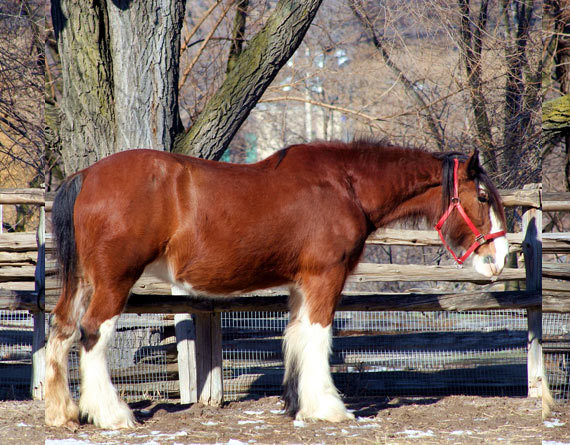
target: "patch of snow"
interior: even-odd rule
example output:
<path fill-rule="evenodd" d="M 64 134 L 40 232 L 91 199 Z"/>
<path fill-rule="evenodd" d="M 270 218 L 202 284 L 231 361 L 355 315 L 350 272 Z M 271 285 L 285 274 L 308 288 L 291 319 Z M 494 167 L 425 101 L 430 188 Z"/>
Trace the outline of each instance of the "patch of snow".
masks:
<path fill-rule="evenodd" d="M 247 445 L 247 443 L 239 440 L 234 439 L 230 439 L 227 443 L 226 445 Z"/>
<path fill-rule="evenodd" d="M 372 422 L 376 420 L 375 418 L 367 417 L 356 417 L 356 421 L 359 422 Z"/>
<path fill-rule="evenodd" d="M 185 431 L 181 431 L 177 432 L 171 435 L 171 436 L 176 437 L 186 436 L 189 434 Z"/>
<path fill-rule="evenodd" d="M 219 424 L 219 422 L 215 421 L 209 421 L 205 422 L 201 422 L 202 425 L 207 426 L 214 426 Z"/>
<path fill-rule="evenodd" d="M 473 433 L 472 431 L 466 430 L 455 430 L 448 434 L 457 436 L 468 435 L 472 435 Z"/>
<path fill-rule="evenodd" d="M 305 425 L 304 421 L 300 420 L 294 420 L 293 423 L 294 427 L 298 427 L 301 428 L 305 427 Z"/>
<path fill-rule="evenodd" d="M 271 410 L 269 411 L 273 414 L 284 414 L 285 412 L 285 410 L 281 409 L 279 410 Z"/>
<path fill-rule="evenodd" d="M 550 428 L 558 427 L 566 425 L 564 424 L 566 423 L 559 421 L 561 420 L 556 418 L 551 421 L 549 421 L 547 420 L 543 422 L 545 427 Z"/>
<path fill-rule="evenodd" d="M 70 439 L 46 439 L 44 443 L 46 445 L 94 445 L 92 442 L 74 439 L 68 438 Z"/>
<path fill-rule="evenodd" d="M 100 434 L 104 436 L 115 436 L 120 434 L 120 432 L 116 430 L 105 430 L 107 431 L 102 431 Z"/>
<path fill-rule="evenodd" d="M 353 429 L 364 429 L 377 428 L 380 426 L 373 424 L 366 424 L 362 425 L 350 425 L 349 427 Z"/>
<path fill-rule="evenodd" d="M 407 438 L 418 438 L 429 437 L 433 437 L 434 435 L 432 430 L 425 431 L 413 430 L 405 430 L 402 432 L 395 433 L 398 434 L 406 435 Z"/>
<path fill-rule="evenodd" d="M 153 438 L 157 438 L 169 440 L 173 440 L 178 437 L 185 437 L 189 434 L 185 431 L 181 431 L 174 433 L 170 433 L 152 432 L 158 434 L 152 434 Z"/>
<path fill-rule="evenodd" d="M 264 411 L 263 410 L 255 411 L 251 410 L 253 411 L 244 411 L 245 414 L 250 415 L 259 415 L 264 413 Z"/>
<path fill-rule="evenodd" d="M 262 420 L 241 420 L 237 423 L 241 425 L 246 424 L 253 424 L 264 423 L 264 421 Z"/>
<path fill-rule="evenodd" d="M 146 434 L 141 434 L 134 432 L 129 434 L 128 433 L 128 437 L 139 438 L 145 438 L 150 436 Z"/>
<path fill-rule="evenodd" d="M 550 441 L 544 441 L 543 439 L 542 444 L 543 445 L 570 445 L 570 442 L 566 442 Z"/>

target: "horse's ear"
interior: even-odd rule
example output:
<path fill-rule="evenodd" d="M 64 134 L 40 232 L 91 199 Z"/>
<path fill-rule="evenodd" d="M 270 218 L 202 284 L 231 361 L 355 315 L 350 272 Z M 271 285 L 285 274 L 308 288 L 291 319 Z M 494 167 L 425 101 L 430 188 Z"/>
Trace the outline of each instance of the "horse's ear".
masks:
<path fill-rule="evenodd" d="M 481 171 L 481 168 L 479 160 L 479 152 L 477 148 L 475 148 L 475 149 L 469 158 L 467 164 L 467 174 L 470 179 L 472 179 L 478 176 Z"/>

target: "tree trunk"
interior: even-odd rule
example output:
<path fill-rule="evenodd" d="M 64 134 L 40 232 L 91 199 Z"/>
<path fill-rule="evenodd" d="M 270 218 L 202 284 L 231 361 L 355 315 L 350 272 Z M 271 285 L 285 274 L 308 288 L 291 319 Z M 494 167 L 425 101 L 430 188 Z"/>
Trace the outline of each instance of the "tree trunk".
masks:
<path fill-rule="evenodd" d="M 530 37 L 531 23 L 533 16 L 533 0 L 520 1 L 513 4 L 507 0 L 502 0 L 501 5 L 503 20 L 506 30 L 507 40 L 505 46 L 505 58 L 507 70 L 505 90 L 505 101 L 504 124 L 502 160 L 504 168 L 516 172 L 520 172 L 524 170 L 522 163 L 532 157 L 534 148 L 538 151 L 538 141 L 533 143 L 538 127 L 540 100 L 539 96 L 541 83 L 542 66 L 537 69 L 530 66 L 527 55 L 527 48 Z M 528 147 L 529 152 L 526 154 L 520 150 L 521 146 Z M 514 178 L 511 178 L 511 184 L 521 182 Z"/>
<path fill-rule="evenodd" d="M 148 1 L 130 2 L 123 0 L 113 2 L 76 0 L 53 0 L 52 14 L 62 67 L 63 95 L 60 105 L 61 122 L 59 130 L 65 173 L 70 174 L 120 150 L 135 148 L 151 148 L 176 151 L 208 158 L 219 159 L 259 98 L 301 42 L 323 0 L 280 0 L 264 27 L 250 42 L 245 50 L 236 49 L 232 55 L 231 67 L 223 83 L 187 133 L 182 133 L 178 109 L 178 81 L 181 26 L 185 3 L 177 0 L 161 0 L 159 6 Z"/>
<path fill-rule="evenodd" d="M 60 105 L 61 115 L 60 134 L 65 172 L 69 174 L 87 166 L 106 156 L 121 150 L 136 148 L 172 149 L 174 138 L 181 128 L 178 110 L 178 94 L 177 90 L 181 28 L 185 4 L 176 0 L 162 0 L 159 5 L 148 2 L 121 2 L 54 0 L 52 4 L 52 14 L 62 67 L 63 95 Z"/>
<path fill-rule="evenodd" d="M 497 163 L 494 150 L 494 144 L 491 129 L 491 124 L 488 115 L 486 101 L 482 86 L 482 61 L 481 57 L 482 47 L 482 37 L 487 25 L 487 18 L 488 0 L 482 0 L 477 23 L 472 23 L 469 0 L 459 0 L 459 7 L 461 15 L 460 34 L 460 46 L 462 51 L 461 55 L 465 69 L 470 95 L 478 141 L 481 146 L 485 165 L 488 171 L 497 173 Z"/>
<path fill-rule="evenodd" d="M 235 63 L 242 51 L 245 38 L 245 34 L 247 11 L 249 4 L 249 0 L 238 0 L 236 8 L 237 8 L 236 14 L 234 18 L 232 33 L 232 41 L 228 58 L 227 67 L 226 72 L 230 72 L 235 67 Z"/>
<path fill-rule="evenodd" d="M 175 151 L 211 159 L 219 159 L 248 115 L 281 68 L 293 54 L 300 44 L 320 5 L 322 0 L 306 0 L 302 2 L 294 0 L 280 0 L 262 30 L 252 38 L 247 47 L 235 61 L 235 65 L 227 75 L 222 85 L 209 101 L 188 132 L 176 142 Z"/>
<path fill-rule="evenodd" d="M 137 148 L 148 148 L 171 151 L 176 134 L 182 130 L 178 107 L 178 84 L 180 44 L 180 36 L 184 11 L 184 2 L 180 1 L 162 0 L 155 2 L 120 0 L 106 3 L 109 20 L 109 30 L 113 64 L 113 94 L 115 107 L 116 151 Z"/>
<path fill-rule="evenodd" d="M 570 0 L 546 0 L 544 7 L 544 17 L 548 17 L 552 20 L 546 21 L 550 26 L 549 31 L 553 33 L 554 52 L 553 57 L 555 65 L 554 70 L 554 75 L 560 86 L 560 92 L 564 95 L 570 94 Z M 563 135 L 562 133 L 565 150 L 565 164 L 566 190 L 570 190 L 570 128 L 567 127 Z M 556 117 L 556 123 L 559 127 L 561 117 L 565 116 L 566 119 L 570 119 L 570 110 L 565 110 L 567 111 Z M 557 135 L 556 130 L 553 134 L 548 132 L 543 135 L 543 141 L 549 138 L 552 134 Z M 545 114 L 551 114 L 552 110 L 546 113 L 546 109 L 543 113 L 543 129 L 545 122 Z M 554 122 L 548 122 L 548 118 L 545 124 L 552 126 Z M 567 98 L 562 100 L 567 102 Z"/>
<path fill-rule="evenodd" d="M 53 0 L 52 5 L 52 18 L 61 60 L 63 88 L 62 97 L 59 107 L 61 111 L 59 134 L 61 140 L 63 164 L 66 173 L 70 174 L 95 162 L 99 159 L 114 152 L 115 144 L 113 93 L 112 88 L 111 57 L 109 45 L 108 26 L 104 6 L 98 1 L 76 0 Z"/>

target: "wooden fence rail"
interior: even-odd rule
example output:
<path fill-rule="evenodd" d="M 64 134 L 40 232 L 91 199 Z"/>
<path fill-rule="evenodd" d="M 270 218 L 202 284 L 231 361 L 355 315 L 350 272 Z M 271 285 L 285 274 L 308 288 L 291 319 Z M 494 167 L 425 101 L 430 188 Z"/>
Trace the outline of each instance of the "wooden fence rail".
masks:
<path fill-rule="evenodd" d="M 507 234 L 511 252 L 525 253 L 526 269 L 505 269 L 496 282 L 518 280 L 527 289 L 523 291 L 475 291 L 456 293 L 383 293 L 345 292 L 339 306 L 339 310 L 356 311 L 402 310 L 407 311 L 456 311 L 502 309 L 527 309 L 529 314 L 529 374 L 534 380 L 529 382 L 529 395 L 538 395 L 537 354 L 541 354 L 539 320 L 541 312 L 570 312 L 570 286 L 567 281 L 570 274 L 570 266 L 563 264 L 540 264 L 541 253 L 570 253 L 570 233 L 540 233 L 541 211 L 570 211 L 570 193 L 542 193 L 539 187 L 500 191 L 505 206 L 522 206 L 524 211 L 523 220 L 525 225 L 523 233 L 511 233 Z M 126 307 L 126 312 L 141 313 L 175 313 L 182 404 L 199 400 L 205 403 L 218 404 L 222 401 L 221 348 L 220 313 L 230 311 L 287 311 L 287 295 L 279 289 L 253 293 L 245 296 L 212 300 L 182 295 L 172 295 L 170 287 L 144 276 L 136 285 Z M 49 260 L 53 242 L 49 234 L 44 238 L 48 261 L 42 265 L 38 254 L 39 238 L 35 233 L 0 234 L 0 309 L 24 309 L 39 314 L 53 309 L 58 296 L 55 262 Z M 357 282 L 376 281 L 444 281 L 489 284 L 494 282 L 476 275 L 472 271 L 449 266 L 390 265 L 361 263 L 350 279 Z M 372 234 L 366 242 L 373 244 L 415 246 L 440 246 L 441 242 L 435 231 L 382 229 Z M 38 189 L 19 189 L 15 190 L 0 190 L 0 204 L 37 204 L 50 212 L 53 196 Z M 47 281 L 39 284 L 36 264 L 40 266 Z M 534 224 L 534 236 L 529 238 L 529 227 Z M 35 351 L 42 350 L 39 340 L 34 347 Z M 202 357 L 200 364 L 195 360 L 196 356 Z M 541 289 L 542 276 L 544 285 Z"/>

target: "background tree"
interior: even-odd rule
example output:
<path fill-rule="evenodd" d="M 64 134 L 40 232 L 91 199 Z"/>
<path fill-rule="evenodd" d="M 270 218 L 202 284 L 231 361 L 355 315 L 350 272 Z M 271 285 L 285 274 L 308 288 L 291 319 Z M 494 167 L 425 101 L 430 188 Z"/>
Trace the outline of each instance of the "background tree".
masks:
<path fill-rule="evenodd" d="M 61 141 L 61 151 L 66 173 L 78 170 L 111 153 L 128 148 L 151 148 L 177 151 L 209 158 L 219 158 L 263 92 L 300 43 L 319 7 L 321 0 L 279 1 L 259 32 L 248 41 L 245 47 L 237 45 L 231 55 L 227 74 L 214 95 L 206 101 L 204 107 L 185 131 L 178 108 L 180 41 L 184 11 L 183 2 L 172 0 L 161 2 L 158 6 L 153 2 L 94 2 L 55 0 L 51 12 L 61 66 L 61 100 L 55 100 L 59 113 L 57 132 Z M 239 2 L 238 15 L 242 16 L 247 3 Z M 226 4 L 227 12 L 234 2 Z"/>
<path fill-rule="evenodd" d="M 557 146 L 563 149 L 563 162 L 554 161 L 564 166 L 564 184 L 566 190 L 570 190 L 570 120 L 568 109 L 568 98 L 564 99 L 558 97 L 570 94 L 570 2 L 566 0 L 549 0 L 545 2 L 543 23 L 544 31 L 544 51 L 546 60 L 544 77 L 546 101 L 543 116 L 543 156 L 547 158 L 552 155 L 556 156 Z"/>
<path fill-rule="evenodd" d="M 40 187 L 44 181 L 45 162 L 44 151 L 43 99 L 44 83 L 44 61 L 43 40 L 44 18 L 43 2 L 37 1 L 16 1 L 6 0 L 0 8 L 0 187 Z M 34 207 L 19 205 L 14 209 L 6 208 L 1 222 L 6 230 L 23 230 L 33 215 Z"/>

